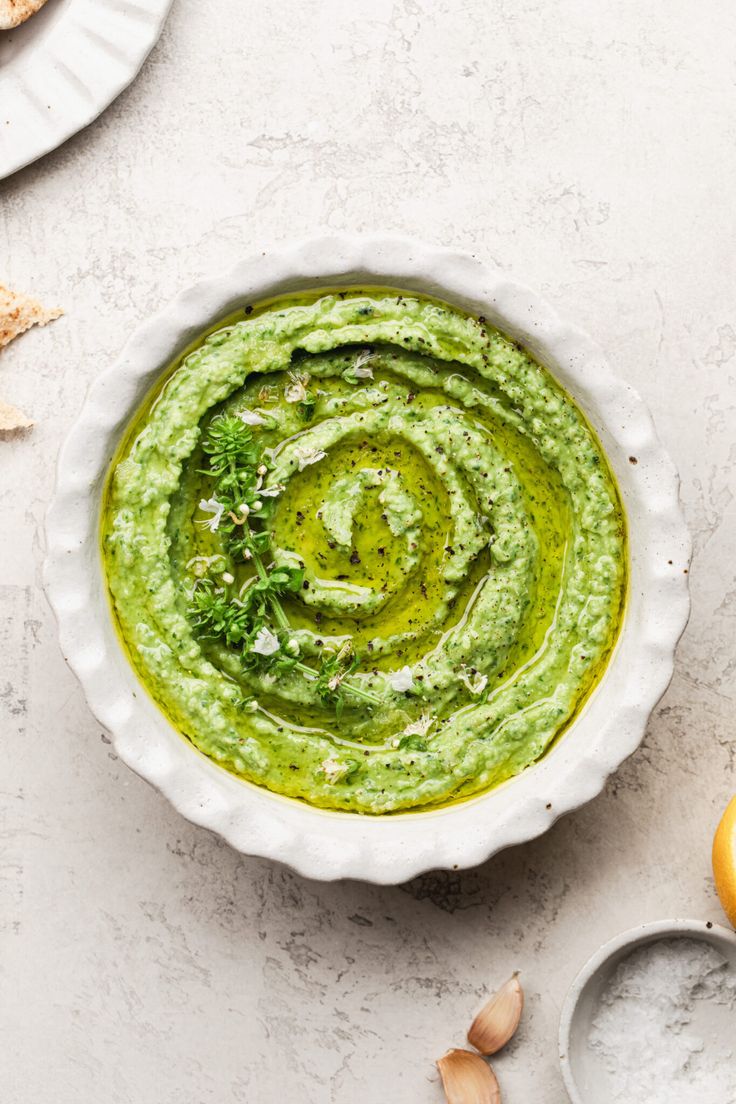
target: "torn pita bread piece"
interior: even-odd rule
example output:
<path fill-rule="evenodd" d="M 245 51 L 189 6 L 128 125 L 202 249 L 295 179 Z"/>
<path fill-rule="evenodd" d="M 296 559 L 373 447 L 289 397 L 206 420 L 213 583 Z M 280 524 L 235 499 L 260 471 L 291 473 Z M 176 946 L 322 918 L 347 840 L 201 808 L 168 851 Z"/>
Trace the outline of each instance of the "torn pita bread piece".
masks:
<path fill-rule="evenodd" d="M 34 424 L 32 420 L 27 417 L 18 409 L 0 399 L 0 434 L 10 433 L 29 428 Z"/>
<path fill-rule="evenodd" d="M 45 309 L 40 302 L 28 296 L 14 292 L 0 284 L 0 349 L 6 345 L 16 337 L 35 325 L 43 326 L 62 315 L 63 311 L 57 308 Z M 4 0 L 0 0 L 1 6 Z"/>
<path fill-rule="evenodd" d="M 64 312 L 60 308 L 46 309 L 35 299 L 12 291 L 0 283 L 0 349 L 8 344 L 16 337 L 35 325 L 43 326 L 57 318 Z M 16 408 L 0 399 L 0 436 L 31 427 L 35 423 Z M 5 0 L 0 0 L 0 14 L 2 13 Z"/>
<path fill-rule="evenodd" d="M 46 0 L 0 0 L 0 30 L 9 30 L 19 25 L 36 13 L 46 2 Z"/>

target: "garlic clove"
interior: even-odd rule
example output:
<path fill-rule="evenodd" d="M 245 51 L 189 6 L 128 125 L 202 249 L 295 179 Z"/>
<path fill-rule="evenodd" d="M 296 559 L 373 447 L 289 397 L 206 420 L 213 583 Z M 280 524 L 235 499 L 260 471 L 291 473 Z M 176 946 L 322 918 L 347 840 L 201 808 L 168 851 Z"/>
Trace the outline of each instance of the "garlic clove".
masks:
<path fill-rule="evenodd" d="M 478 1054 L 462 1049 L 451 1049 L 436 1063 L 439 1070 L 448 1104 L 501 1104 L 501 1097 L 497 1080 L 491 1068 Z"/>
<path fill-rule="evenodd" d="M 523 991 L 516 972 L 494 995 L 484 1006 L 476 1016 L 468 1032 L 468 1041 L 482 1054 L 488 1056 L 494 1054 L 505 1046 L 516 1032 L 522 1014 L 524 1001 Z"/>

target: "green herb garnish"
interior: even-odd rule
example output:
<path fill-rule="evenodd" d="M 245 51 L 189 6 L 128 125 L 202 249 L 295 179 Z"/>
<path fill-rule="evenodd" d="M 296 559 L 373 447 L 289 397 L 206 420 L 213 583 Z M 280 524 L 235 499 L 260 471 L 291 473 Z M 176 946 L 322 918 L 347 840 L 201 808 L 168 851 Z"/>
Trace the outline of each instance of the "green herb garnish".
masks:
<path fill-rule="evenodd" d="M 200 637 L 223 640 L 229 648 L 239 649 L 242 666 L 278 676 L 296 670 L 313 683 L 322 702 L 333 706 L 339 718 L 344 706 L 346 693 L 373 704 L 381 704 L 381 698 L 348 680 L 360 662 L 349 643 L 335 653 L 323 649 L 318 670 L 299 660 L 300 648 L 280 599 L 302 589 L 304 568 L 267 562 L 270 552 L 270 534 L 262 525 L 271 499 L 261 493 L 268 466 L 250 428 L 236 415 L 220 414 L 213 418 L 201 446 L 208 459 L 208 468 L 199 470 L 214 480 L 214 493 L 207 506 L 210 513 L 216 505 L 214 518 L 205 524 L 222 535 L 227 552 L 237 562 L 251 563 L 256 573 L 235 595 L 226 586 L 209 577 L 197 581 L 192 591 L 188 611 L 193 626 Z"/>

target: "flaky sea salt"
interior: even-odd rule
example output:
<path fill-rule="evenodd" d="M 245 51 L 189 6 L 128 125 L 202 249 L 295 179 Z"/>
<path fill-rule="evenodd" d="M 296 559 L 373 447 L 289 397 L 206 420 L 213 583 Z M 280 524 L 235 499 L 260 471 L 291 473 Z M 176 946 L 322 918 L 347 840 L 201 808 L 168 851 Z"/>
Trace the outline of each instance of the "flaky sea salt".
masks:
<path fill-rule="evenodd" d="M 690 938 L 668 938 L 639 947 L 618 965 L 602 992 L 591 1022 L 588 1039 L 592 1062 L 598 1068 L 596 1100 L 620 1104 L 736 1104 L 736 970 L 712 945 Z"/>

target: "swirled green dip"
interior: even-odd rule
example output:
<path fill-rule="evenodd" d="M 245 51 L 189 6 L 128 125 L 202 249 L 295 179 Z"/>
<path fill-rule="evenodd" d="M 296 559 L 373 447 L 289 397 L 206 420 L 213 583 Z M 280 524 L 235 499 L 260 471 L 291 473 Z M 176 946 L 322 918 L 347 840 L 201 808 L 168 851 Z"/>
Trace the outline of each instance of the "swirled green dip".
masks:
<path fill-rule="evenodd" d="M 539 758 L 571 721 L 601 676 L 620 628 L 625 592 L 627 554 L 622 504 L 600 444 L 571 398 L 528 353 L 484 322 L 438 302 L 381 288 L 306 296 L 264 305 L 207 336 L 177 364 L 135 420 L 112 467 L 103 519 L 104 561 L 120 632 L 139 677 L 174 725 L 203 753 L 243 778 L 318 806 L 372 814 L 414 809 L 467 797 L 515 775 Z M 250 444 L 227 454 L 233 436 Z"/>

